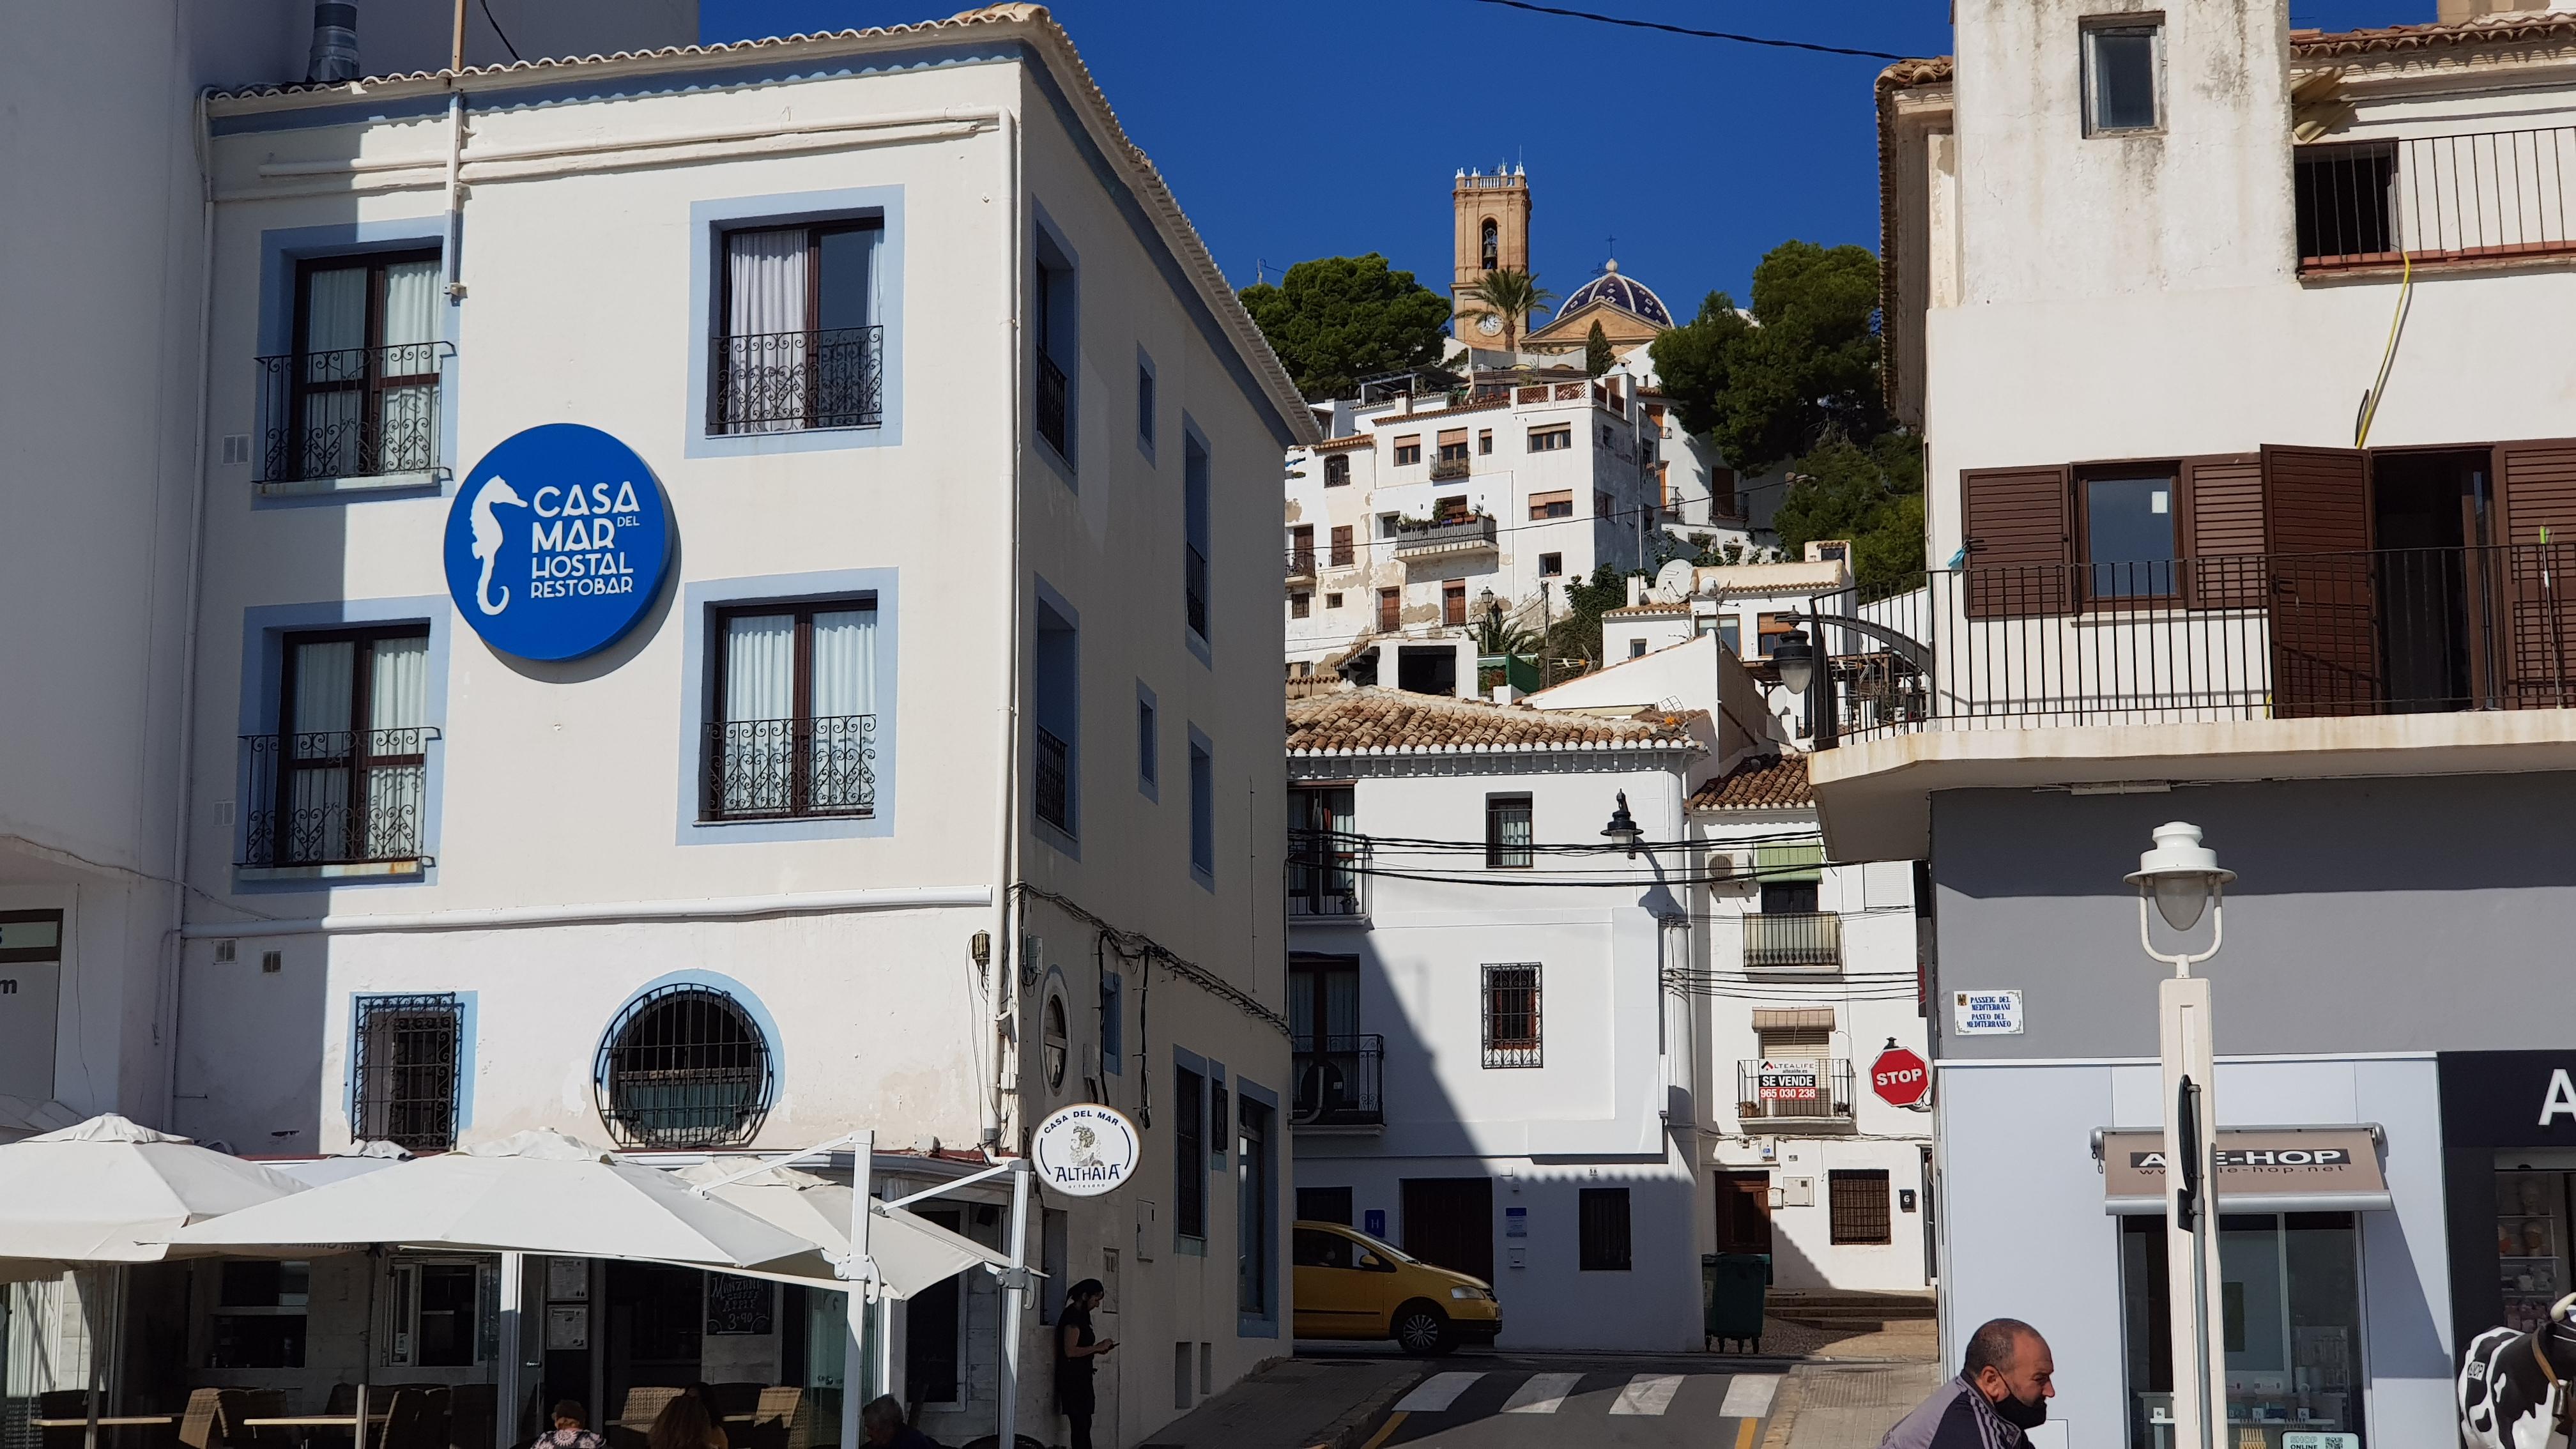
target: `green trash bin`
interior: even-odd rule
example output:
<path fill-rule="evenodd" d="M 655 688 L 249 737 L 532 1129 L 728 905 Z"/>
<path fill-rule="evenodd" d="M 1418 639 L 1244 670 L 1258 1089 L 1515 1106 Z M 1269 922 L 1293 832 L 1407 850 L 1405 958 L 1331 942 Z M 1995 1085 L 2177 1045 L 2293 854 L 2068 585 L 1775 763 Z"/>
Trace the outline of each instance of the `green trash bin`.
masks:
<path fill-rule="evenodd" d="M 1717 1340 L 1720 1352 L 1759 1352 L 1764 1318 L 1765 1291 L 1771 1270 L 1767 1255 L 1736 1253 L 1702 1255 L 1705 1336 Z"/>

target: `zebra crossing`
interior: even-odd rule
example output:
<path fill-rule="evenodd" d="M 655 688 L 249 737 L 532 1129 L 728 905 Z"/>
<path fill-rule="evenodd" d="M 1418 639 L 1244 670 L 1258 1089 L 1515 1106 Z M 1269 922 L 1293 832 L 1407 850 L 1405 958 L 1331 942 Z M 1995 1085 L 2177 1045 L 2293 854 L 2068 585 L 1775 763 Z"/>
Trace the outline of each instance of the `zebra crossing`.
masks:
<path fill-rule="evenodd" d="M 1418 1384 L 1392 1406 L 1395 1414 L 1457 1414 L 1556 1415 L 1575 1402 L 1577 1412 L 1601 1412 L 1620 1417 L 1662 1417 L 1683 1400 L 1689 1413 L 1756 1421 L 1768 1416 L 1781 1378 L 1780 1374 L 1604 1373 L 1489 1371 L 1462 1370 L 1437 1372 Z"/>

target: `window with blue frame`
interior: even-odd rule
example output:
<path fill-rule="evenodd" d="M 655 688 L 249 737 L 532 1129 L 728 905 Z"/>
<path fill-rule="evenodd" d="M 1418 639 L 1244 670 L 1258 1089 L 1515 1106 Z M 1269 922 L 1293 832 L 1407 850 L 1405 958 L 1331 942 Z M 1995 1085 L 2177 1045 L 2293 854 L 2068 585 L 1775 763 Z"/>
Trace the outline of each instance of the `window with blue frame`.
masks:
<path fill-rule="evenodd" d="M 1034 390 L 1033 417 L 1036 432 L 1070 468 L 1076 459 L 1075 420 L 1072 380 L 1077 371 L 1076 351 L 1078 294 L 1075 265 L 1070 257 L 1042 225 L 1036 238 L 1032 304 L 1029 311 L 1033 335 Z"/>
<path fill-rule="evenodd" d="M 701 818 L 709 820 L 786 819 L 873 814 L 876 792 L 877 607 L 872 597 L 806 605 L 756 604 L 719 610 L 715 635 L 715 718 L 710 721 L 703 756 L 708 776 L 701 800 Z"/>
<path fill-rule="evenodd" d="M 1034 678 L 1032 695 L 1033 741 L 1032 798 L 1037 819 L 1068 837 L 1078 836 L 1079 637 L 1077 623 L 1043 600 L 1038 603 L 1033 655 Z"/>
<path fill-rule="evenodd" d="M 1215 854 L 1215 808 L 1212 748 L 1193 731 L 1189 754 L 1189 775 L 1191 826 L 1191 862 L 1193 874 L 1212 885 Z"/>
<path fill-rule="evenodd" d="M 881 220 L 864 219 L 823 224 L 741 229 L 724 233 L 718 334 L 711 342 L 708 431 L 720 435 L 873 427 L 883 422 L 884 352 L 879 255 L 884 233 Z"/>
<path fill-rule="evenodd" d="M 1142 450 L 1151 458 L 1156 446 L 1156 377 L 1152 361 L 1139 350 L 1137 396 L 1138 408 L 1138 441 Z"/>
<path fill-rule="evenodd" d="M 436 249 L 311 258 L 297 262 L 290 352 L 259 359 L 257 482 L 266 484 L 427 474 L 440 466 L 440 373 L 449 348 L 441 337 L 441 263 Z"/>
<path fill-rule="evenodd" d="M 437 733 L 429 722 L 430 666 L 429 629 L 422 622 L 289 634 L 283 641 L 283 670 L 275 729 L 242 738 L 248 792 L 241 864 L 252 869 L 422 860 L 426 855 L 427 743 Z"/>
<path fill-rule="evenodd" d="M 1139 681 L 1137 727 L 1138 761 L 1140 790 L 1149 798 L 1158 798 L 1159 773 L 1158 756 L 1159 744 L 1158 707 L 1156 697 Z"/>
<path fill-rule="evenodd" d="M 1207 1235 L 1207 1184 L 1208 1160 L 1204 1148 L 1206 1137 L 1206 1079 L 1200 1072 L 1186 1065 L 1175 1065 L 1172 1113 L 1175 1135 L 1175 1232 L 1178 1238 L 1203 1241 Z"/>
<path fill-rule="evenodd" d="M 1209 604 L 1210 544 L 1210 456 L 1204 444 L 1193 434 L 1184 439 L 1184 510 L 1185 514 L 1184 595 L 1185 622 L 1191 634 L 1203 643 L 1210 638 Z"/>
<path fill-rule="evenodd" d="M 1244 1318 L 1264 1320 L 1274 1317 L 1275 1277 L 1274 1265 L 1276 1171 L 1272 1142 L 1275 1114 L 1270 1106 L 1253 1098 L 1248 1088 L 1237 1091 L 1236 1160 L 1238 1228 L 1238 1314 Z"/>

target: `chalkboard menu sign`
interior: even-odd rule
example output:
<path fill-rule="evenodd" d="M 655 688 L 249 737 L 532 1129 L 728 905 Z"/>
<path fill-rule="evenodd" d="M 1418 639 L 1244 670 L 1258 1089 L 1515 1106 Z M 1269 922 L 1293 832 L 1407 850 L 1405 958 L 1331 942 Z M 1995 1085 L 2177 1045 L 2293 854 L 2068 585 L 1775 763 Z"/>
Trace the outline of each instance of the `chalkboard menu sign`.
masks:
<path fill-rule="evenodd" d="M 774 1331 L 774 1285 L 767 1281 L 712 1273 L 707 1277 L 705 1333 L 710 1336 L 766 1336 Z"/>

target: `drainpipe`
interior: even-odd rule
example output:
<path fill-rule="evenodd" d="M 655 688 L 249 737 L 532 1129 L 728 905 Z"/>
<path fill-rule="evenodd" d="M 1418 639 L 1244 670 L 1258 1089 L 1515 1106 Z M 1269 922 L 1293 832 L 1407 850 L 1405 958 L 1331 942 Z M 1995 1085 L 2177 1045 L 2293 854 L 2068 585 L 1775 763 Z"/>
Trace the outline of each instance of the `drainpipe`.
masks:
<path fill-rule="evenodd" d="M 1011 888 L 1018 866 L 1016 816 L 1020 735 L 1019 664 L 1021 640 L 1018 580 L 1020 572 L 1019 484 L 1025 423 L 1024 372 L 1018 310 L 1022 222 L 1018 194 L 1017 116 L 1008 110 L 999 113 L 1000 191 L 996 199 L 1006 220 L 1002 325 L 1008 357 L 1010 465 L 1004 470 L 1004 525 L 1010 540 L 1003 591 L 1006 647 L 1002 652 L 1000 702 L 1003 772 L 995 872 L 996 941 L 989 955 L 988 994 L 996 1006 L 986 1032 L 995 1049 L 992 1089 L 983 1102 L 981 1142 L 989 1151 L 999 1151 L 1003 1130 L 1002 1097 L 1015 1088 L 1015 1033 L 1009 1030 L 1017 1012 L 1017 900 Z"/>
<path fill-rule="evenodd" d="M 156 1023 L 156 1044 L 164 1047 L 164 1124 L 175 1128 L 182 1004 L 188 857 L 193 824 L 194 711 L 200 625 L 204 518 L 208 489 L 205 439 L 209 420 L 212 294 L 215 205 L 206 87 L 195 98 L 194 141 L 201 186 L 200 281 L 191 496 L 185 574 L 185 613 L 181 635 L 180 688 L 176 716 L 176 807 L 174 811 L 170 925 L 166 951 L 168 1030 Z"/>

